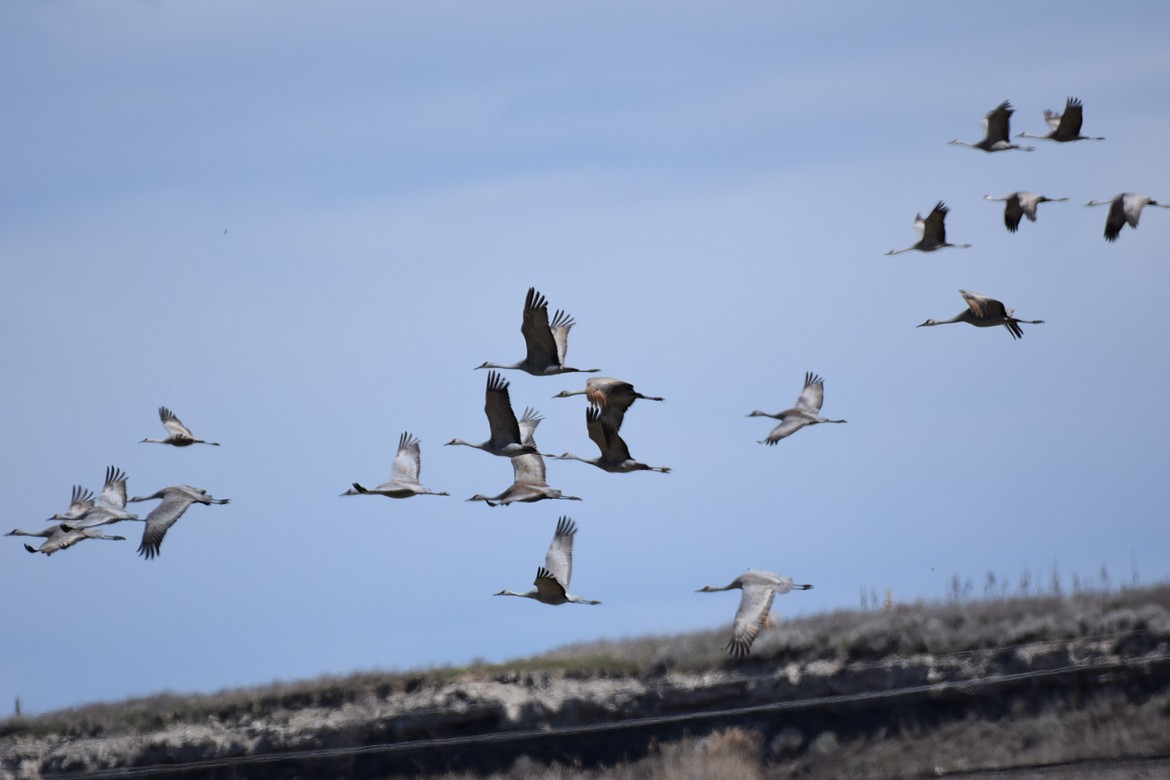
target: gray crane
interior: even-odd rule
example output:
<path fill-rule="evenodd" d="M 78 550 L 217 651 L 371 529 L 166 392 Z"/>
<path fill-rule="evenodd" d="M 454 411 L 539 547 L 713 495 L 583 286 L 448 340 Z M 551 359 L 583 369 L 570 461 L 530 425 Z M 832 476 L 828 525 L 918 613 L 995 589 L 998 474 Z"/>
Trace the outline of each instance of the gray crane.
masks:
<path fill-rule="evenodd" d="M 79 485 L 75 485 L 72 490 L 70 506 L 63 512 L 56 514 L 49 519 L 60 521 L 40 531 L 29 531 L 21 529 L 14 529 L 5 535 L 10 536 L 23 536 L 44 538 L 48 540 L 39 548 L 34 548 L 26 544 L 25 548 L 30 552 L 43 552 L 47 555 L 70 546 L 87 538 L 124 540 L 124 537 L 110 537 L 92 528 L 74 529 L 65 524 L 83 516 L 96 505 L 93 493 Z"/>
<path fill-rule="evenodd" d="M 1014 339 L 1022 338 L 1022 330 L 1019 326 L 1020 323 L 1031 324 L 1043 324 L 1044 320 L 1025 320 L 1014 317 L 1014 310 L 1005 306 L 1001 301 L 964 290 L 959 291 L 969 307 L 952 318 L 944 320 L 929 319 L 916 327 L 931 326 L 963 322 L 979 327 L 991 327 L 1001 325 L 1007 329 Z"/>
<path fill-rule="evenodd" d="M 1044 111 L 1044 118 L 1050 129 L 1049 133 L 1042 135 L 1036 135 L 1025 132 L 1018 133 L 1018 137 L 1034 138 L 1059 142 L 1067 142 L 1083 140 L 1105 140 L 1104 137 L 1093 137 L 1081 135 L 1083 120 L 1083 105 L 1081 101 L 1073 96 L 1066 99 L 1065 113 L 1061 114 L 1049 109 Z"/>
<path fill-rule="evenodd" d="M 1105 205 L 1110 205 L 1104 232 L 1105 239 L 1110 242 L 1116 241 L 1123 227 L 1127 224 L 1133 229 L 1137 228 L 1143 208 L 1148 205 L 1163 208 L 1170 208 L 1170 204 L 1159 203 L 1145 195 L 1134 193 L 1121 193 L 1108 200 L 1094 200 L 1087 203 L 1086 207 Z"/>
<path fill-rule="evenodd" d="M 107 466 L 105 484 L 95 503 L 81 514 L 68 519 L 62 519 L 61 524 L 70 530 L 96 527 L 102 525 L 114 523 L 124 520 L 139 520 L 138 516 L 125 510 L 127 499 L 126 485 L 127 475 L 115 466 Z M 66 513 L 74 512 L 72 506 Z"/>
<path fill-rule="evenodd" d="M 925 220 L 920 213 L 916 215 L 914 225 L 919 235 L 919 241 L 909 247 L 887 251 L 886 256 L 894 255 L 913 250 L 929 252 L 946 247 L 971 248 L 971 244 L 954 244 L 947 242 L 945 230 L 945 219 L 950 210 L 940 199 Z"/>
<path fill-rule="evenodd" d="M 1039 194 L 1023 191 L 1016 191 L 1004 196 L 985 195 L 984 200 L 1005 202 L 1004 219 L 1005 226 L 1009 232 L 1017 232 L 1021 220 L 1025 215 L 1029 221 L 1035 222 L 1037 218 L 1037 208 L 1039 203 L 1048 202 L 1062 202 L 1067 201 L 1068 197 L 1052 198 Z"/>
<path fill-rule="evenodd" d="M 67 548 L 87 539 L 112 540 L 124 541 L 125 537 L 117 535 L 106 535 L 95 527 L 77 528 L 70 528 L 61 524 L 57 524 L 39 532 L 30 532 L 19 529 L 15 529 L 6 535 L 17 536 L 43 537 L 47 540 L 36 548 L 25 543 L 24 547 L 30 553 L 38 552 L 48 555 Z"/>
<path fill-rule="evenodd" d="M 776 594 L 785 594 L 793 590 L 812 590 L 812 584 L 795 584 L 792 578 L 782 576 L 774 572 L 755 569 L 750 569 L 725 586 L 706 586 L 695 592 L 713 592 L 740 589 L 742 594 L 733 625 L 733 635 L 725 649 L 736 657 L 746 657 L 750 652 L 751 646 L 758 635 L 769 623 L 770 612 Z"/>
<path fill-rule="evenodd" d="M 401 433 L 396 455 L 392 464 L 390 479 L 374 488 L 368 489 L 356 482 L 352 483 L 352 488 L 340 495 L 380 495 L 392 498 L 407 498 L 417 495 L 432 495 L 449 496 L 449 492 L 436 492 L 422 486 L 419 481 L 421 463 L 420 440 L 408 432 Z"/>
<path fill-rule="evenodd" d="M 49 518 L 50 521 L 57 521 L 66 522 L 81 517 L 95 505 L 95 498 L 93 492 L 79 485 L 74 485 L 72 490 L 70 506 L 64 512 L 58 513 Z"/>
<path fill-rule="evenodd" d="M 611 377 L 591 377 L 587 379 L 585 388 L 577 390 L 563 390 L 553 397 L 561 398 L 584 394 L 591 405 L 601 408 L 618 407 L 623 413 L 638 399 L 657 401 L 664 401 L 663 397 L 648 396 L 636 391 L 631 383 Z"/>
<path fill-rule="evenodd" d="M 507 505 L 513 503 L 530 503 L 546 499 L 581 500 L 579 497 L 563 495 L 562 491 L 549 487 L 546 480 L 546 471 L 544 459 L 538 451 L 513 457 L 511 461 L 514 471 L 514 481 L 509 487 L 496 496 L 474 495 L 466 501 L 484 501 L 488 506 Z M 527 408 L 519 423 L 523 443 L 535 448 L 534 431 L 543 418 L 535 410 Z"/>
<path fill-rule="evenodd" d="M 610 473 L 626 473 L 649 470 L 664 473 L 670 473 L 671 469 L 667 467 L 654 467 L 636 461 L 631 457 L 628 446 L 618 433 L 624 415 L 611 404 L 604 412 L 597 407 L 587 407 L 586 412 L 586 421 L 589 438 L 597 445 L 601 454 L 593 458 L 584 458 L 567 452 L 561 455 L 545 455 L 558 460 L 575 460 L 590 464 Z"/>
<path fill-rule="evenodd" d="M 495 594 L 497 596 L 514 596 L 532 599 L 541 603 L 555 606 L 567 603 L 598 605 L 600 601 L 586 599 L 570 593 L 569 589 L 572 572 L 573 543 L 577 529 L 575 524 L 568 516 L 561 516 L 558 521 L 555 533 L 546 553 L 544 566 L 538 567 L 533 590 L 521 593 L 505 589 Z"/>
<path fill-rule="evenodd" d="M 158 411 L 161 422 L 170 435 L 165 439 L 144 438 L 140 443 L 155 443 L 166 444 L 178 447 L 184 447 L 200 443 L 213 446 L 220 446 L 218 442 L 208 441 L 197 439 L 172 411 L 164 406 L 160 406 Z"/>
<path fill-rule="evenodd" d="M 497 371 L 489 371 L 486 384 L 484 411 L 488 419 L 490 430 L 490 440 L 477 444 L 454 438 L 444 446 L 459 445 L 476 448 L 497 456 L 512 458 L 525 454 L 532 454 L 536 452 L 535 444 L 523 442 L 520 426 L 511 405 L 508 382 Z"/>
<path fill-rule="evenodd" d="M 535 376 L 544 376 L 575 372 L 595 373 L 600 369 L 581 369 L 565 366 L 568 333 L 575 324 L 574 319 L 562 310 L 557 310 L 550 324 L 548 313 L 548 304 L 545 296 L 530 287 L 526 296 L 521 329 L 526 345 L 526 357 L 517 363 L 509 364 L 483 363 L 476 369 L 519 369 Z"/>
<path fill-rule="evenodd" d="M 760 444 L 773 445 L 804 427 L 821 423 L 846 423 L 846 420 L 828 419 L 820 415 L 824 394 L 824 379 L 811 372 L 806 372 L 804 386 L 794 406 L 788 409 L 775 413 L 769 413 L 755 409 L 746 416 L 751 417 L 769 417 L 780 421 Z"/>
<path fill-rule="evenodd" d="M 988 152 L 993 152 L 1017 149 L 1023 151 L 1034 151 L 1033 147 L 1022 146 L 1011 143 L 1010 138 L 1010 118 L 1014 111 L 1009 101 L 1005 100 L 998 106 L 987 114 L 982 121 L 984 132 L 984 139 L 974 143 L 956 139 L 950 140 L 950 144 L 962 145 L 979 149 Z"/>
<path fill-rule="evenodd" d="M 148 496 L 130 498 L 130 502 L 140 502 L 158 499 L 162 499 L 162 503 L 155 507 L 145 518 L 145 527 L 141 543 L 138 549 L 139 554 L 148 559 L 153 558 L 159 554 L 161 544 L 169 528 L 177 522 L 192 504 L 198 503 L 206 505 L 230 503 L 230 499 L 216 499 L 209 495 L 206 490 L 188 485 L 175 485 L 163 488 Z"/>

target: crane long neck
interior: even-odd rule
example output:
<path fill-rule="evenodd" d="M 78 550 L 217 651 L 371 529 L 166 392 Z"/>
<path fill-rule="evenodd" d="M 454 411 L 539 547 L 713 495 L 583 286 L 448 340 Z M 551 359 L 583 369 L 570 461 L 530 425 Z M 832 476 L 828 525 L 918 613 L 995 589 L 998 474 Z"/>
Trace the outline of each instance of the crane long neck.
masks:
<path fill-rule="evenodd" d="M 595 464 L 601 459 L 599 458 L 586 458 L 567 452 L 560 455 L 555 455 L 547 456 L 560 460 L 575 460 L 586 463 Z"/>
<path fill-rule="evenodd" d="M 964 322 L 968 321 L 970 315 L 970 311 L 965 311 L 951 318 L 942 320 L 930 319 L 924 322 L 922 326 L 934 326 L 942 324 L 950 324 Z"/>
<path fill-rule="evenodd" d="M 536 598 L 537 591 L 533 591 L 521 593 L 506 589 L 494 594 L 498 596 L 509 596 L 529 598 Z"/>

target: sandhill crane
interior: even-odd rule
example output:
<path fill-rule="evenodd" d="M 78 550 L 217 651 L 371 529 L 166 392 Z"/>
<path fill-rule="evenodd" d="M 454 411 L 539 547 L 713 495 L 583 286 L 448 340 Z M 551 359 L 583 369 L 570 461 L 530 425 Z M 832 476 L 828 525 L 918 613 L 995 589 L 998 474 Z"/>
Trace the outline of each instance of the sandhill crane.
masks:
<path fill-rule="evenodd" d="M 553 397 L 562 398 L 577 395 L 585 395 L 589 403 L 600 408 L 618 407 L 623 413 L 638 399 L 657 401 L 664 401 L 663 397 L 648 396 L 636 391 L 631 383 L 611 377 L 589 377 L 584 389 L 574 390 L 563 390 Z"/>
<path fill-rule="evenodd" d="M 914 224 L 919 236 L 919 241 L 907 248 L 891 250 L 885 255 L 894 255 L 913 250 L 928 252 L 947 247 L 970 248 L 971 244 L 951 244 L 946 241 L 945 228 L 945 218 L 950 209 L 940 200 L 925 220 L 920 213 L 916 215 Z"/>
<path fill-rule="evenodd" d="M 40 532 L 32 532 L 15 529 L 6 535 L 12 536 L 17 535 L 24 536 L 43 537 L 47 540 L 36 548 L 27 544 L 23 545 L 29 553 L 41 552 L 48 556 L 60 550 L 65 549 L 87 539 L 113 540 L 124 541 L 126 537 L 115 535 L 107 535 L 93 527 L 79 528 L 70 528 L 64 525 L 59 524 L 50 527 Z"/>
<path fill-rule="evenodd" d="M 91 534 L 83 533 L 84 529 L 75 532 L 69 527 L 60 523 L 72 521 L 86 514 L 95 504 L 93 493 L 79 485 L 75 485 L 72 490 L 70 506 L 65 511 L 51 516 L 50 521 L 56 520 L 62 522 L 51 525 L 40 531 L 29 531 L 21 529 L 14 529 L 5 535 L 10 536 L 24 536 L 50 539 L 37 550 L 25 544 L 26 549 L 32 552 L 42 551 L 48 554 L 72 545 L 84 538 L 113 538 L 96 531 Z M 69 541 L 64 541 L 68 535 Z"/>
<path fill-rule="evenodd" d="M 522 454 L 536 453 L 535 445 L 523 443 L 520 426 L 511 406 L 508 382 L 497 371 L 489 371 L 486 384 L 484 410 L 489 422 L 491 436 L 489 440 L 479 444 L 472 443 L 456 438 L 449 442 L 444 446 L 461 445 L 476 448 L 494 455 L 512 458 Z"/>
<path fill-rule="evenodd" d="M 725 649 L 737 657 L 743 657 L 749 654 L 752 643 L 769 622 L 770 612 L 776 594 L 785 594 L 793 590 L 812 590 L 812 584 L 795 584 L 791 577 L 784 577 L 774 572 L 750 569 L 725 587 L 706 586 L 695 592 L 715 592 L 741 588 L 742 594 L 733 625 L 733 635 Z"/>
<path fill-rule="evenodd" d="M 1022 217 L 1026 216 L 1029 221 L 1036 221 L 1038 204 L 1045 202 L 1062 202 L 1067 201 L 1068 197 L 1052 198 L 1031 192 L 1017 191 L 1001 197 L 989 195 L 984 196 L 984 200 L 1005 202 L 1004 219 L 1005 226 L 1009 232 L 1017 232 Z"/>
<path fill-rule="evenodd" d="M 1105 140 L 1104 137 L 1092 137 L 1081 135 L 1081 131 L 1083 120 L 1083 103 L 1075 97 L 1068 97 L 1066 103 L 1064 114 L 1059 114 L 1051 110 L 1044 110 L 1044 118 L 1050 129 L 1049 133 L 1042 135 L 1036 135 L 1025 132 L 1018 133 L 1018 137 L 1023 137 L 1064 142 L 1083 140 Z"/>
<path fill-rule="evenodd" d="M 179 447 L 183 447 L 199 443 L 215 446 L 220 446 L 218 442 L 206 441 L 195 438 L 191 432 L 175 415 L 171 410 L 164 406 L 160 406 L 158 411 L 160 419 L 170 435 L 165 439 L 144 438 L 140 443 L 154 443 L 167 444 Z"/>
<path fill-rule="evenodd" d="M 804 387 L 793 407 L 773 414 L 754 409 L 747 417 L 763 416 L 781 420 L 761 443 L 769 445 L 773 445 L 806 426 L 821 423 L 844 423 L 848 421 L 830 419 L 820 416 L 820 410 L 823 403 L 824 389 L 824 380 L 819 376 L 811 372 L 806 372 Z"/>
<path fill-rule="evenodd" d="M 70 506 L 63 512 L 54 515 L 48 519 L 65 522 L 77 519 L 90 510 L 95 504 L 95 498 L 92 492 L 79 485 L 74 485 L 72 490 Z"/>
<path fill-rule="evenodd" d="M 1009 101 L 1005 100 L 998 106 L 987 114 L 982 121 L 985 135 L 983 139 L 978 142 L 973 143 L 954 138 L 949 143 L 977 148 L 987 152 L 994 152 L 1015 149 L 1026 151 L 1034 151 L 1033 147 L 1021 146 L 1010 143 L 1010 118 L 1014 111 Z"/>
<path fill-rule="evenodd" d="M 545 456 L 561 460 L 576 460 L 593 465 L 605 471 L 613 473 L 627 473 L 635 471 L 649 470 L 664 473 L 670 473 L 671 469 L 667 467 L 653 467 L 636 461 L 631 457 L 628 446 L 618 433 L 623 415 L 610 411 L 610 406 L 604 414 L 598 407 L 587 407 L 586 412 L 586 421 L 589 438 L 597 445 L 601 453 L 599 457 L 591 458 L 580 457 L 567 452 L 561 455 L 549 455 Z"/>
<path fill-rule="evenodd" d="M 1110 200 L 1100 201 L 1096 200 L 1088 202 L 1085 207 L 1105 205 L 1110 205 L 1110 209 L 1108 214 L 1104 231 L 1104 236 L 1109 243 L 1116 241 L 1124 225 L 1128 223 L 1131 228 L 1136 229 L 1138 225 L 1143 208 L 1148 205 L 1164 208 L 1170 208 L 1170 204 L 1161 204 L 1144 195 L 1133 193 L 1120 193 Z"/>
<path fill-rule="evenodd" d="M 597 605 L 600 601 L 586 599 L 568 592 L 572 573 L 572 550 L 574 538 L 577 529 L 575 523 L 566 516 L 560 516 L 554 536 L 546 553 L 544 566 L 538 568 L 533 590 L 521 593 L 505 589 L 495 594 L 497 596 L 515 596 L 529 598 L 550 605 L 560 605 L 566 603 Z"/>
<path fill-rule="evenodd" d="M 1019 323 L 1034 324 L 1044 324 L 1043 320 L 1024 320 L 1014 317 L 1014 310 L 1006 306 L 998 300 L 960 289 L 960 293 L 968 304 L 968 308 L 951 319 L 943 320 L 929 319 L 917 327 L 963 322 L 979 327 L 989 327 L 1003 325 L 1015 339 L 1023 337 Z"/>
<path fill-rule="evenodd" d="M 525 359 L 513 364 L 500 364 L 485 362 L 476 369 L 519 369 L 535 376 L 543 376 L 575 372 L 594 373 L 600 369 L 579 369 L 564 365 L 567 352 L 567 341 L 569 332 L 576 322 L 562 310 L 557 310 L 550 326 L 547 300 L 542 294 L 529 287 L 526 298 L 521 329 L 526 344 L 527 352 Z"/>
<path fill-rule="evenodd" d="M 401 433 L 396 455 L 393 462 L 390 479 L 374 488 L 368 489 L 354 482 L 351 489 L 340 495 L 382 495 L 391 498 L 407 498 L 417 495 L 434 495 L 449 496 L 449 492 L 434 492 L 422 486 L 419 481 L 421 463 L 420 440 L 408 432 Z"/>
<path fill-rule="evenodd" d="M 229 504 L 231 499 L 216 499 L 209 495 L 206 490 L 188 485 L 176 485 L 163 488 L 148 496 L 130 498 L 130 502 L 138 502 L 162 499 L 162 503 L 155 507 L 145 518 L 145 527 L 138 553 L 149 560 L 159 554 L 162 541 L 168 529 L 175 524 L 193 503 L 208 504 Z"/>
<path fill-rule="evenodd" d="M 546 472 L 544 460 L 539 452 L 512 457 L 511 461 L 514 471 L 514 481 L 506 490 L 495 496 L 474 495 L 466 501 L 483 501 L 490 506 L 505 505 L 518 502 L 529 503 L 547 499 L 575 500 L 580 501 L 579 497 L 563 495 L 560 490 L 549 487 L 546 481 Z M 527 408 L 520 421 L 522 442 L 535 448 L 534 431 L 543 418 L 535 410 Z"/>
<path fill-rule="evenodd" d="M 126 474 L 114 466 L 107 466 L 105 484 L 95 503 L 81 514 L 73 518 L 61 520 L 62 525 L 71 530 L 89 528 L 126 520 L 139 520 L 138 515 L 126 512 Z"/>

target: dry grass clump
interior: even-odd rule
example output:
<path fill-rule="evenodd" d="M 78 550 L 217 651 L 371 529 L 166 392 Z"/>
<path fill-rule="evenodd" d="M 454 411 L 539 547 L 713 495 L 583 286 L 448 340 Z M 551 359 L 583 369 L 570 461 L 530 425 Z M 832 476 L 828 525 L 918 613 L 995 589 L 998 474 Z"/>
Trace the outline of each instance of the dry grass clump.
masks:
<path fill-rule="evenodd" d="M 1170 753 L 1170 694 L 1164 692 L 1144 699 L 1114 691 L 1089 698 L 1036 704 L 1018 702 L 1000 717 L 990 718 L 974 714 L 941 723 L 892 722 L 864 736 L 847 739 L 830 730 L 805 734 L 796 723 L 768 736 L 751 728 L 729 727 L 707 735 L 654 745 L 646 756 L 638 760 L 593 768 L 543 763 L 522 755 L 508 770 L 489 774 L 453 773 L 438 776 L 446 780 L 676 780 L 803 778 L 807 780 L 897 778 L 939 776 L 968 771 L 1005 769 L 1120 757 L 1163 756 Z M 1064 770 L 1067 777 L 1092 777 L 1097 770 L 1090 768 L 1082 775 L 1072 766 Z"/>
<path fill-rule="evenodd" d="M 972 715 L 928 727 L 921 724 L 891 724 L 895 727 L 841 744 L 828 760 L 809 751 L 790 761 L 772 764 L 768 777 L 837 778 L 893 778 L 949 774 L 977 770 L 992 770 L 1118 757 L 1160 756 L 1170 751 L 1170 695 L 1163 693 L 1138 703 L 1117 691 L 1087 699 L 1050 703 L 1038 706 L 1018 701 L 1004 717 L 989 718 Z"/>

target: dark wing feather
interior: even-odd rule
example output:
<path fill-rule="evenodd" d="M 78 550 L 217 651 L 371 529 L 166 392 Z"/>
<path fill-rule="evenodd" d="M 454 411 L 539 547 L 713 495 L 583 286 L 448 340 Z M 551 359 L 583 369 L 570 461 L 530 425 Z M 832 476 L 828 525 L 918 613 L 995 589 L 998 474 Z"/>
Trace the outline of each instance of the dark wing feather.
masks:
<path fill-rule="evenodd" d="M 1083 105 L 1080 100 L 1074 97 L 1067 98 L 1065 110 L 1053 135 L 1056 139 L 1065 140 L 1075 138 L 1080 135 L 1083 122 Z"/>
<path fill-rule="evenodd" d="M 1018 194 L 1013 194 L 1007 200 L 1005 204 L 1004 221 L 1006 228 L 1011 232 L 1017 232 L 1019 224 L 1024 213 L 1022 209 Z"/>
<path fill-rule="evenodd" d="M 1010 118 L 1014 111 L 1007 100 L 986 115 L 986 142 L 990 145 L 1000 142 L 1010 142 Z"/>
<path fill-rule="evenodd" d="M 521 331 L 526 343 L 528 366 L 534 368 L 541 368 L 559 363 L 557 345 L 549 323 L 547 299 L 533 288 L 529 288 L 526 298 Z"/>
<path fill-rule="evenodd" d="M 493 445 L 500 446 L 521 442 L 520 428 L 510 402 L 509 383 L 495 370 L 489 372 L 486 385 L 484 410 L 489 422 L 491 433 L 490 439 Z"/>
<path fill-rule="evenodd" d="M 923 243 L 927 245 L 944 243 L 946 239 L 945 230 L 945 219 L 950 209 L 940 200 L 925 220 L 924 228 Z"/>

